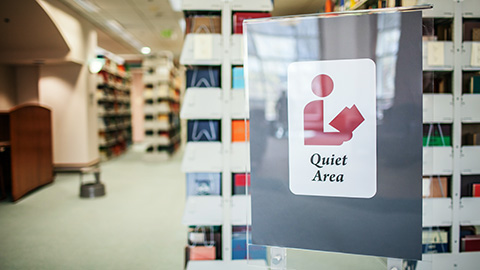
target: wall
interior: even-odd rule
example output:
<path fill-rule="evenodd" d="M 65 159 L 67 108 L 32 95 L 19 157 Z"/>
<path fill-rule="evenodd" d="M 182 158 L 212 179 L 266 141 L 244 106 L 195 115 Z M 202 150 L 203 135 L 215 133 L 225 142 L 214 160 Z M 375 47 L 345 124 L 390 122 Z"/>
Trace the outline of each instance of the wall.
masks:
<path fill-rule="evenodd" d="M 77 167 L 86 166 L 98 162 L 99 158 L 98 143 L 97 114 L 95 95 L 96 87 L 95 75 L 89 73 L 87 65 L 89 60 L 95 57 L 95 50 L 97 43 L 97 37 L 94 27 L 89 23 L 75 14 L 63 5 L 57 1 L 39 1 L 39 2 L 49 15 L 57 26 L 71 49 L 68 58 L 72 61 L 62 64 L 41 66 L 40 71 L 39 90 L 40 101 L 52 107 L 54 147 L 54 163 L 56 167 Z"/>
<path fill-rule="evenodd" d="M 0 65 L 0 110 L 8 110 L 16 105 L 15 84 L 14 78 L 15 74 L 13 67 L 6 65 Z"/>
<path fill-rule="evenodd" d="M 16 98 L 16 104 L 20 104 L 32 102 L 39 102 L 39 86 L 38 88 L 39 80 L 39 66 L 33 65 L 27 66 L 15 66 Z"/>

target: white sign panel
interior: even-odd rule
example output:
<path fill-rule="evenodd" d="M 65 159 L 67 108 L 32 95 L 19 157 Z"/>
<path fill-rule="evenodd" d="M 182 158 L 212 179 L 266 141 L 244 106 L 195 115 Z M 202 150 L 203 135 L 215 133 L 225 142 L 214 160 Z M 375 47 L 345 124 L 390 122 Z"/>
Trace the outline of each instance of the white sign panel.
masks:
<path fill-rule="evenodd" d="M 288 113 L 289 135 L 289 184 L 291 192 L 297 195 L 305 195 L 362 198 L 372 198 L 376 193 L 377 188 L 376 131 L 376 64 L 370 59 L 354 59 L 350 60 L 339 60 L 298 62 L 290 63 L 288 71 Z"/>

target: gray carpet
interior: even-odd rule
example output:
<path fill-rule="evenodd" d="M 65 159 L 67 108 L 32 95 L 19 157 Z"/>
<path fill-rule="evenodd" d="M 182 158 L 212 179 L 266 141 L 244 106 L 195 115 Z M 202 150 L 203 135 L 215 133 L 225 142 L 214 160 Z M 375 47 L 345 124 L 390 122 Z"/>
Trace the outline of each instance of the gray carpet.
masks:
<path fill-rule="evenodd" d="M 54 183 L 35 191 L 16 203 L 0 201 L 0 270 L 75 270 L 83 269 L 87 270 L 160 269 L 183 269 L 184 257 L 184 248 L 187 242 L 187 227 L 181 224 L 185 200 L 185 176 L 180 170 L 182 152 L 178 153 L 170 161 L 158 162 L 145 162 L 138 151 L 132 150 L 125 155 L 102 164 L 101 180 L 106 184 L 107 195 L 103 198 L 91 199 L 79 199 L 79 174 L 58 174 Z M 350 269 L 381 270 L 386 269 L 386 261 L 378 258 L 326 253 L 318 253 L 290 250 L 288 254 L 288 268 L 300 270 L 321 269 Z M 85 180 L 93 180 L 93 176 L 87 176 Z"/>
<path fill-rule="evenodd" d="M 172 160 L 164 162 L 145 162 L 138 153 L 131 151 L 125 155 L 102 164 L 101 180 L 106 184 L 107 195 L 103 198 L 91 199 L 79 199 L 79 176 L 75 174 L 58 174 L 54 183 L 36 191 L 16 203 L 0 201 L 0 270 L 24 269 L 72 270 L 80 269 L 183 269 L 184 247 L 186 243 L 187 229 L 181 223 L 185 199 L 185 176 L 180 172 L 181 154 L 174 156 Z M 85 178 L 85 180 L 93 179 L 93 175 Z"/>

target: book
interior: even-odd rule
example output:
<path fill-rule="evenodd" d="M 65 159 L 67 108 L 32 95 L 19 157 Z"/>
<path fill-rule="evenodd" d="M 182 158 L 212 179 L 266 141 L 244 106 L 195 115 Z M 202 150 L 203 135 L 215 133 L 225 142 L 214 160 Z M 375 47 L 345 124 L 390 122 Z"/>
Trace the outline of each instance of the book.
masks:
<path fill-rule="evenodd" d="M 477 175 L 462 175 L 461 178 L 461 197 L 472 197 L 473 195 L 474 184 L 480 184 L 480 177 Z"/>
<path fill-rule="evenodd" d="M 472 76 L 470 80 L 470 89 L 469 89 L 471 94 L 480 94 L 480 75 L 474 75 L 476 76 Z"/>
<path fill-rule="evenodd" d="M 476 183 L 472 184 L 472 196 L 475 197 L 480 197 L 480 183 Z"/>
<path fill-rule="evenodd" d="M 451 146 L 452 143 L 451 138 L 451 125 L 443 124 L 423 124 L 423 146 Z"/>
<path fill-rule="evenodd" d="M 449 251 L 448 244 L 448 232 L 444 230 L 440 229 L 428 229 L 422 231 L 422 252 L 425 253 L 445 253 Z"/>
<path fill-rule="evenodd" d="M 187 69 L 186 74 L 186 87 L 220 87 L 220 72 L 219 68 L 215 67 L 195 67 L 197 68 Z"/>
<path fill-rule="evenodd" d="M 448 192 L 447 177 L 424 177 L 423 180 L 423 198 L 437 198 L 446 197 L 448 196 Z"/>
<path fill-rule="evenodd" d="M 480 251 L 480 235 L 467 235 L 461 239 L 461 250 L 465 252 Z"/>
<path fill-rule="evenodd" d="M 245 195 L 247 186 L 250 186 L 250 174 L 240 173 L 234 173 L 233 176 L 233 195 Z"/>
<path fill-rule="evenodd" d="M 186 192 L 187 196 L 215 195 L 221 195 L 221 173 L 186 173 L 186 187 L 187 191 Z"/>
<path fill-rule="evenodd" d="M 232 142 L 241 142 L 248 141 L 249 139 L 249 120 L 232 120 Z"/>
<path fill-rule="evenodd" d="M 473 28 L 472 31 L 472 41 L 480 41 L 480 27 L 478 28 Z"/>
<path fill-rule="evenodd" d="M 468 133 L 463 135 L 463 140 L 462 145 L 480 145 L 480 139 L 479 141 L 480 135 L 480 133 Z"/>
<path fill-rule="evenodd" d="M 266 247 L 262 246 L 252 245 L 247 246 L 247 231 L 251 230 L 245 226 L 234 226 L 232 229 L 232 259 L 237 260 L 254 259 L 259 260 L 261 259 L 266 260 L 267 256 Z M 251 243 L 251 233 L 248 233 L 248 243 Z"/>
<path fill-rule="evenodd" d="M 245 89 L 244 76 L 244 68 L 242 67 L 233 67 L 232 70 L 232 89 Z"/>
<path fill-rule="evenodd" d="M 186 23 L 186 33 L 208 33 L 206 34 L 213 33 L 221 33 L 221 17 L 216 15 L 207 16 L 201 15 L 192 15 L 194 16 L 189 16 L 185 19 Z"/>
<path fill-rule="evenodd" d="M 187 120 L 187 141 L 221 141 L 220 130 L 220 120 Z"/>
<path fill-rule="evenodd" d="M 236 34 L 243 34 L 243 21 L 247 19 L 263 18 L 267 17 L 271 17 L 271 13 L 253 12 L 237 12 L 233 14 L 233 33 Z"/>

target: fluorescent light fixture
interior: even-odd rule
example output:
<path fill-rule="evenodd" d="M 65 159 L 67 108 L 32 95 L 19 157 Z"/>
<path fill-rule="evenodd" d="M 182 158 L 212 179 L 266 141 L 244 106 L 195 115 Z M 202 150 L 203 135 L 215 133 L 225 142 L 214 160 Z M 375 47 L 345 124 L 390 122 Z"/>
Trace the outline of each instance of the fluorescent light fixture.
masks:
<path fill-rule="evenodd" d="M 107 25 L 110 29 L 118 34 L 120 34 L 125 33 L 125 29 L 115 20 L 107 20 L 106 23 Z"/>
<path fill-rule="evenodd" d="M 142 47 L 141 49 L 141 53 L 145 55 L 149 54 L 151 52 L 151 48 L 149 47 Z"/>
<path fill-rule="evenodd" d="M 78 4 L 81 7 L 88 12 L 93 13 L 98 13 L 100 10 L 101 9 L 97 6 L 91 3 L 90 1 L 86 0 L 74 0 L 74 2 Z"/>
<path fill-rule="evenodd" d="M 182 11 L 182 0 L 169 0 L 170 4 L 171 7 L 173 11 L 179 12 Z"/>

